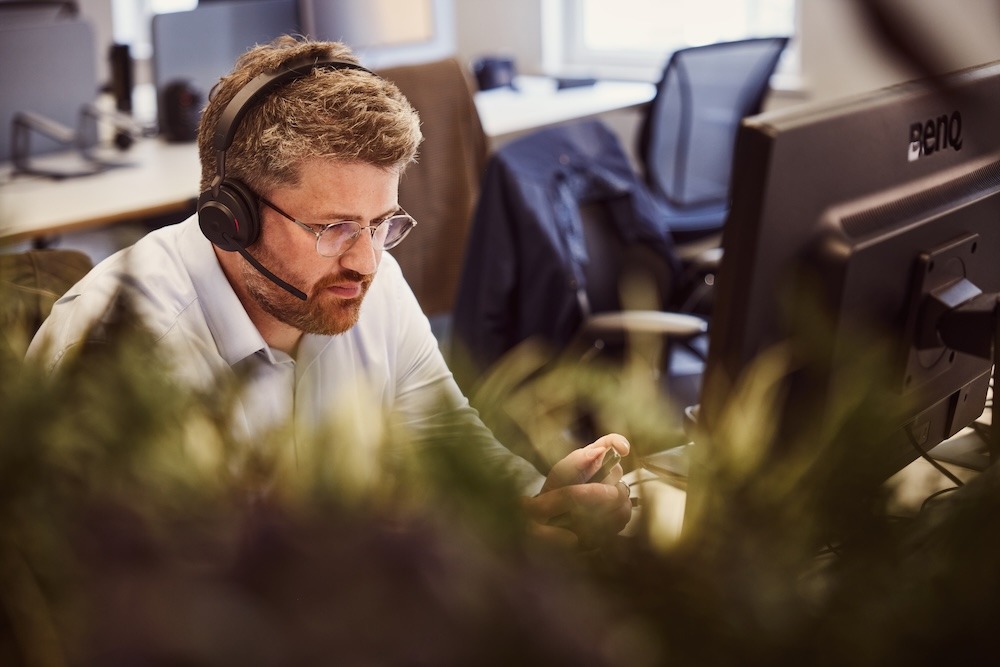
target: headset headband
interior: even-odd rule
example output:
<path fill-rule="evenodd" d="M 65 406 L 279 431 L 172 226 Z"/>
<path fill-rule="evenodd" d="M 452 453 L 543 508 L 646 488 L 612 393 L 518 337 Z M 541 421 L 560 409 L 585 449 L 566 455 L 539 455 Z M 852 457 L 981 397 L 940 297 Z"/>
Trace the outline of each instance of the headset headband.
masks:
<path fill-rule="evenodd" d="M 304 76 L 314 69 L 354 69 L 370 73 L 368 69 L 356 63 L 334 59 L 324 59 L 315 55 L 288 62 L 279 71 L 261 73 L 245 85 L 229 102 L 222 113 L 216 126 L 213 142 L 216 151 L 226 151 L 233 141 L 235 132 L 244 115 L 255 105 L 258 100 L 283 83 Z"/>

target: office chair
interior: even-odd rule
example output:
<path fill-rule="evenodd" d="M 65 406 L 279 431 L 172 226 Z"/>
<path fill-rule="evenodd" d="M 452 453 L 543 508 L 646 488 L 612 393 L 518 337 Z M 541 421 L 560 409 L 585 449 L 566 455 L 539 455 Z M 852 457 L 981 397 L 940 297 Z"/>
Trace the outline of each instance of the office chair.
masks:
<path fill-rule="evenodd" d="M 49 313 L 55 301 L 59 298 L 93 267 L 90 257 L 80 251 L 65 249 L 43 249 L 14 253 L 0 253 L 0 339 L 7 351 L 11 351 L 20 358 L 24 355 L 28 344 Z"/>
<path fill-rule="evenodd" d="M 669 59 L 640 129 L 638 151 L 645 179 L 652 191 L 666 206 L 671 232 L 682 256 L 687 245 L 700 241 L 718 242 L 728 210 L 731 173 L 736 133 L 742 118 L 759 112 L 768 88 L 769 80 L 788 41 L 787 37 L 749 39 L 681 49 L 674 52 Z"/>
<path fill-rule="evenodd" d="M 397 85 L 419 114 L 424 138 L 417 163 L 409 166 L 400 181 L 399 203 L 419 222 L 412 241 L 392 252 L 424 311 L 434 322 L 436 317 L 450 319 L 459 280 L 469 227 L 487 157 L 487 142 L 473 99 L 474 86 L 470 74 L 454 57 L 437 61 L 382 69 L 379 74 Z"/>
<path fill-rule="evenodd" d="M 482 374 L 513 348 L 529 338 L 544 341 L 554 353 L 567 350 L 585 360 L 595 352 L 606 356 L 621 351 L 628 332 L 652 332 L 678 344 L 662 368 L 650 368 L 653 375 L 662 376 L 667 391 L 685 390 L 678 403 L 697 401 L 707 322 L 700 317 L 665 311 L 672 300 L 679 268 L 660 208 L 636 173 L 615 135 L 599 120 L 587 120 L 537 131 L 500 147 L 488 163 L 470 233 L 454 315 L 454 369 L 459 382 L 468 393 L 473 393 Z M 624 310 L 621 295 L 623 279 L 639 269 L 658 291 L 657 303 L 641 311 Z M 683 355 L 685 364 L 675 364 Z"/>
<path fill-rule="evenodd" d="M 627 347 L 638 336 L 659 339 L 662 357 L 647 359 L 650 373 L 680 410 L 698 401 L 708 342 L 708 321 L 701 316 L 669 310 L 676 304 L 675 294 L 679 288 L 679 263 L 648 244 L 622 235 L 614 223 L 614 202 L 596 201 L 583 204 L 580 208 L 580 218 L 588 256 L 584 269 L 587 288 L 580 298 L 582 322 L 572 344 L 583 351 L 584 360 L 600 356 L 607 360 L 620 361 L 625 357 Z M 628 291 L 634 301 L 625 301 Z"/>

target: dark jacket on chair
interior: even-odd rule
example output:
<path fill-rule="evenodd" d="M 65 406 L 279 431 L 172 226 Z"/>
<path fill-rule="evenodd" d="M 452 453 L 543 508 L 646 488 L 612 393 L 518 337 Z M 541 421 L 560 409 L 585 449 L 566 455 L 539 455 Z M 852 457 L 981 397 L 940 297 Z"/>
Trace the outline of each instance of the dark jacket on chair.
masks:
<path fill-rule="evenodd" d="M 477 372 L 487 368 L 513 346 L 536 335 L 556 347 L 569 342 L 581 324 L 586 293 L 585 266 L 588 260 L 579 208 L 584 203 L 602 199 L 609 206 L 615 226 L 624 239 L 642 241 L 667 258 L 674 258 L 670 236 L 654 201 L 636 175 L 616 136 L 599 121 L 588 121 L 546 129 L 511 142 L 495 153 L 487 166 L 469 238 L 453 322 L 457 359 L 471 359 Z"/>

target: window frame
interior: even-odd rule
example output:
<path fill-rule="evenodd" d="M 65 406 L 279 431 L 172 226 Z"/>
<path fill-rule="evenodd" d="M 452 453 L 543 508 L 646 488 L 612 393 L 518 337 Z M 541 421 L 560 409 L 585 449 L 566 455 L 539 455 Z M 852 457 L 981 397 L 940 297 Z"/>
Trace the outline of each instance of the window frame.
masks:
<path fill-rule="evenodd" d="M 543 25 L 546 47 L 543 51 L 543 70 L 552 73 L 654 81 L 658 80 L 667 59 L 673 50 L 698 44 L 691 42 L 679 42 L 660 50 L 640 50 L 616 51 L 598 50 L 587 47 L 583 39 L 585 0 L 543 0 Z M 801 0 L 790 0 L 793 11 L 791 40 L 783 55 L 776 72 L 776 78 L 788 81 L 798 79 L 799 65 L 799 52 L 798 41 Z M 745 36 L 771 36 L 758 32 L 748 32 Z M 743 0 L 750 3 L 756 0 Z"/>

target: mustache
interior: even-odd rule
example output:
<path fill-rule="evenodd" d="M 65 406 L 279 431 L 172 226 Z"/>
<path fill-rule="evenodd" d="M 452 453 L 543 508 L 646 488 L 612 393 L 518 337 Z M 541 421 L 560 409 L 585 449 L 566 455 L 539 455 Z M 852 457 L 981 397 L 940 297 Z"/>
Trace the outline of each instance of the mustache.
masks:
<path fill-rule="evenodd" d="M 354 282 L 361 283 L 363 289 L 367 289 L 374 278 L 374 274 L 367 275 L 348 269 L 340 272 L 334 276 L 324 279 L 316 284 L 316 289 L 323 289 L 341 284 L 345 282 Z"/>

